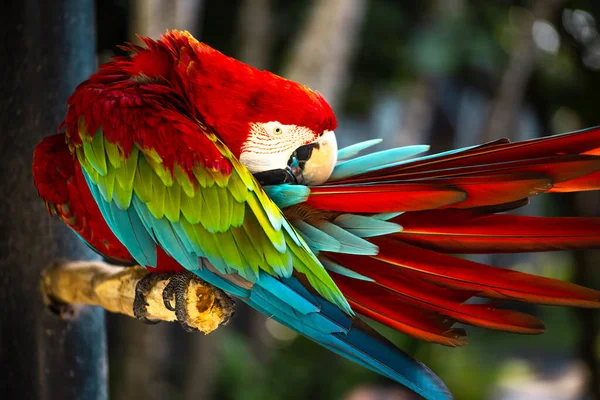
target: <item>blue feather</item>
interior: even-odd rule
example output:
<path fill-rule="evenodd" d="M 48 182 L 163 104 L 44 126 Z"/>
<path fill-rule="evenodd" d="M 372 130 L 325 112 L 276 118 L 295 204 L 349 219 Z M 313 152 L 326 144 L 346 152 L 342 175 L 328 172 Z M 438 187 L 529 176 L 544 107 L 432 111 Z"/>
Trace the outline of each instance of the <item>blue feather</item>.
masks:
<path fill-rule="evenodd" d="M 416 145 L 390 149 L 355 158 L 347 161 L 344 161 L 336 165 L 329 180 L 339 180 L 366 171 L 373 169 L 380 169 L 382 166 L 394 163 L 406 158 L 425 152 L 429 150 L 429 146 L 425 145 Z"/>
<path fill-rule="evenodd" d="M 340 243 L 340 248 L 338 252 L 342 253 L 362 255 L 374 255 L 378 254 L 378 247 L 375 245 L 353 234 L 338 226 L 327 221 L 319 221 L 315 226 L 319 229 L 338 240 Z"/>
<path fill-rule="evenodd" d="M 149 234 L 136 212 L 131 208 L 127 210 L 122 210 L 113 202 L 106 202 L 95 185 L 84 170 L 82 170 L 89 188 L 105 220 L 115 235 L 125 246 L 140 265 L 151 267 L 156 267 L 157 262 L 156 245 L 153 239 Z"/>
<path fill-rule="evenodd" d="M 346 334 L 333 334 L 337 340 L 327 347 L 331 349 L 338 349 L 337 353 L 350 358 L 368 368 L 381 372 L 384 376 L 401 383 L 428 400 L 449 400 L 454 398 L 443 382 L 428 368 L 423 364 L 415 360 L 382 337 L 354 327 Z"/>
<path fill-rule="evenodd" d="M 319 311 L 319 306 L 311 301 L 307 298 L 299 294 L 290 287 L 281 283 L 283 282 L 263 271 L 260 271 L 259 276 L 254 287 L 258 286 L 271 293 L 272 295 L 299 312 L 303 314 L 306 314 Z"/>
<path fill-rule="evenodd" d="M 371 218 L 380 220 L 385 221 L 387 221 L 398 216 L 403 214 L 405 212 L 390 212 L 388 213 L 382 213 L 376 214 L 371 216 Z"/>
<path fill-rule="evenodd" d="M 293 277 L 293 278 L 283 280 L 282 282 L 294 290 L 300 295 L 308 299 L 313 303 L 318 305 L 322 313 L 334 321 L 339 325 L 344 326 L 347 331 L 350 328 L 351 322 L 347 314 L 338 307 L 318 296 L 312 294 L 298 279 Z"/>
<path fill-rule="evenodd" d="M 440 153 L 433 154 L 406 160 L 398 161 L 393 163 L 385 164 L 380 164 L 379 166 L 375 166 L 369 169 L 361 172 L 368 172 L 375 171 L 387 168 L 395 167 L 403 164 L 432 159 L 466 151 L 478 146 L 469 146 L 462 148 L 448 151 Z"/>
<path fill-rule="evenodd" d="M 340 265 L 325 257 L 319 257 L 319 259 L 325 268 L 328 270 L 339 274 L 345 276 L 355 279 L 364 280 L 362 281 L 376 282 L 371 278 L 367 277 Z"/>
<path fill-rule="evenodd" d="M 398 224 L 360 215 L 350 214 L 342 214 L 335 219 L 333 223 L 351 233 L 362 238 L 369 237 L 373 237 L 395 233 L 402 231 L 402 226 Z"/>
<path fill-rule="evenodd" d="M 301 220 L 294 220 L 293 223 L 294 227 L 302 234 L 309 247 L 315 252 L 325 251 L 340 252 L 341 248 L 341 244 L 339 240 L 317 228 Z"/>
<path fill-rule="evenodd" d="M 310 191 L 308 187 L 303 185 L 297 185 L 283 184 L 281 185 L 267 186 L 263 187 L 268 196 L 277 204 L 280 209 L 304 202 L 308 198 Z"/>
<path fill-rule="evenodd" d="M 453 398 L 439 378 L 425 366 L 404 353 L 382 337 L 372 331 L 364 331 L 362 327 L 353 324 L 351 318 L 344 314 L 337 307 L 322 299 L 318 299 L 322 306 L 319 311 L 306 314 L 293 312 L 287 303 L 283 303 L 271 292 L 266 288 L 262 287 L 256 292 L 256 287 L 247 300 L 248 304 L 286 326 L 306 336 L 340 355 L 377 372 L 406 386 L 427 399 L 432 400 L 448 400 Z M 302 284 L 295 278 L 278 281 L 282 285 L 296 288 Z M 299 296 L 306 294 L 313 297 L 311 293 L 295 290 L 294 293 Z"/>
<path fill-rule="evenodd" d="M 368 148 L 381 143 L 384 139 L 378 138 L 376 139 L 368 140 L 351 145 L 338 150 L 337 155 L 337 159 L 340 160 L 346 159 L 352 157 L 356 155 L 360 152 Z"/>

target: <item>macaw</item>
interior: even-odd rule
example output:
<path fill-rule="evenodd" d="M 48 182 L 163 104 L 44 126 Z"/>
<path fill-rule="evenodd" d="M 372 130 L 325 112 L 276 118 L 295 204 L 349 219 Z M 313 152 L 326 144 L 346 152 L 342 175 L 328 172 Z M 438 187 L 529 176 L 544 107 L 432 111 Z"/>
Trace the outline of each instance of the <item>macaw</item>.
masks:
<path fill-rule="evenodd" d="M 450 399 L 453 395 L 432 371 L 397 348 L 367 324 L 364 316 L 413 337 L 448 346 L 465 345 L 465 332 L 457 323 L 522 334 L 539 334 L 545 330 L 544 323 L 531 315 L 498 306 L 504 301 L 583 307 L 600 307 L 600 292 L 565 282 L 481 264 L 451 254 L 531 252 L 590 248 L 600 246 L 600 218 L 546 218 L 504 214 L 527 204 L 528 197 L 543 193 L 594 190 L 600 189 L 600 128 L 514 143 L 505 139 L 434 155 L 421 155 L 428 146 L 407 146 L 360 156 L 360 152 L 380 141 L 370 140 L 338 150 L 335 135 L 336 117 L 320 93 L 268 72 L 257 70 L 215 50 L 185 32 L 169 31 L 158 41 L 143 37 L 143 46 L 127 44 L 128 55 L 103 65 L 68 98 L 68 111 L 59 134 L 45 138 L 34 150 L 33 179 L 50 212 L 58 215 L 92 248 L 116 261 L 138 263 L 153 272 L 194 275 L 336 353 L 396 381 L 427 399 Z M 134 306 L 137 317 L 145 319 L 142 283 Z M 177 301 L 173 308 L 171 292 L 164 304 L 171 309 L 181 309 Z M 467 302 L 475 297 L 489 301 Z M 184 325 L 185 314 L 177 314 Z"/>

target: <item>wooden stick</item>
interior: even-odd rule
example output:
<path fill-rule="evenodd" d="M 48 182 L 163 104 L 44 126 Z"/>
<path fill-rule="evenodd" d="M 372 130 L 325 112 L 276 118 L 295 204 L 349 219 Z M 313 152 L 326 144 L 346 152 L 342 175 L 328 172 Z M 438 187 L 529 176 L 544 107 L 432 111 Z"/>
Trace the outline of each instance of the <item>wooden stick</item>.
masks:
<path fill-rule="evenodd" d="M 58 262 L 45 269 L 42 273 L 42 290 L 47 303 L 61 310 L 60 314 L 64 319 L 75 312 L 77 305 L 91 305 L 100 306 L 109 311 L 125 314 L 133 317 L 133 304 L 136 284 L 149 272 L 140 266 L 128 267 L 120 267 L 94 261 L 78 261 L 76 262 Z M 234 303 L 224 292 L 200 280 L 192 280 L 187 288 L 186 305 L 189 325 L 207 334 L 229 321 L 234 309 Z M 149 320 L 176 321 L 175 313 L 164 306 L 162 293 L 169 280 L 169 276 L 165 274 L 165 279 L 158 282 L 150 291 L 146 297 L 148 316 Z"/>

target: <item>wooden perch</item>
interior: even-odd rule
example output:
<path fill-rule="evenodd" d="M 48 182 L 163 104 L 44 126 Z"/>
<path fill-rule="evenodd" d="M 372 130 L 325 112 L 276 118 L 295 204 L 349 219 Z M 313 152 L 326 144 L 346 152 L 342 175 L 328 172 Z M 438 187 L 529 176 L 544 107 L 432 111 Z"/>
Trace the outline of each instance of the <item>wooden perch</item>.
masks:
<path fill-rule="evenodd" d="M 133 304 L 136 284 L 149 272 L 140 266 L 128 267 L 117 267 L 102 262 L 80 261 L 78 262 L 58 262 L 42 271 L 42 289 L 46 302 L 64 310 L 63 306 L 90 305 L 100 306 L 109 311 L 125 314 L 133 317 Z M 186 305 L 189 325 L 207 334 L 227 322 L 233 313 L 234 302 L 220 290 L 199 280 L 192 280 L 187 288 Z M 175 313 L 164 306 L 163 291 L 170 278 L 165 274 L 165 280 L 159 281 L 146 296 L 148 315 L 149 320 L 176 321 Z M 61 312 L 61 316 L 71 313 L 75 308 L 67 306 L 67 312 Z"/>

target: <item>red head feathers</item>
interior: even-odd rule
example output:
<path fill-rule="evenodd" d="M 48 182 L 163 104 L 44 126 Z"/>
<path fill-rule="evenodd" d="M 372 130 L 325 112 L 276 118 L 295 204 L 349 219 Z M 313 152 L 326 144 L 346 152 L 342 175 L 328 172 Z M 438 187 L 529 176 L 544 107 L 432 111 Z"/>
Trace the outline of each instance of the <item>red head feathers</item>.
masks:
<path fill-rule="evenodd" d="M 304 86 L 280 77 L 270 72 L 259 70 L 225 55 L 198 41 L 187 32 L 169 31 L 158 41 L 146 38 L 142 39 L 146 47 L 133 46 L 126 48 L 132 52 L 130 58 L 120 58 L 107 69 L 119 69 L 138 81 L 163 81 L 180 93 L 189 107 L 196 113 L 195 117 L 201 120 L 215 130 L 236 156 L 240 156 L 240 148 L 249 133 L 249 124 L 274 121 L 284 124 L 303 126 L 314 132 L 316 136 L 326 130 L 335 130 L 337 123 L 335 117 L 330 107 L 321 95 Z"/>

